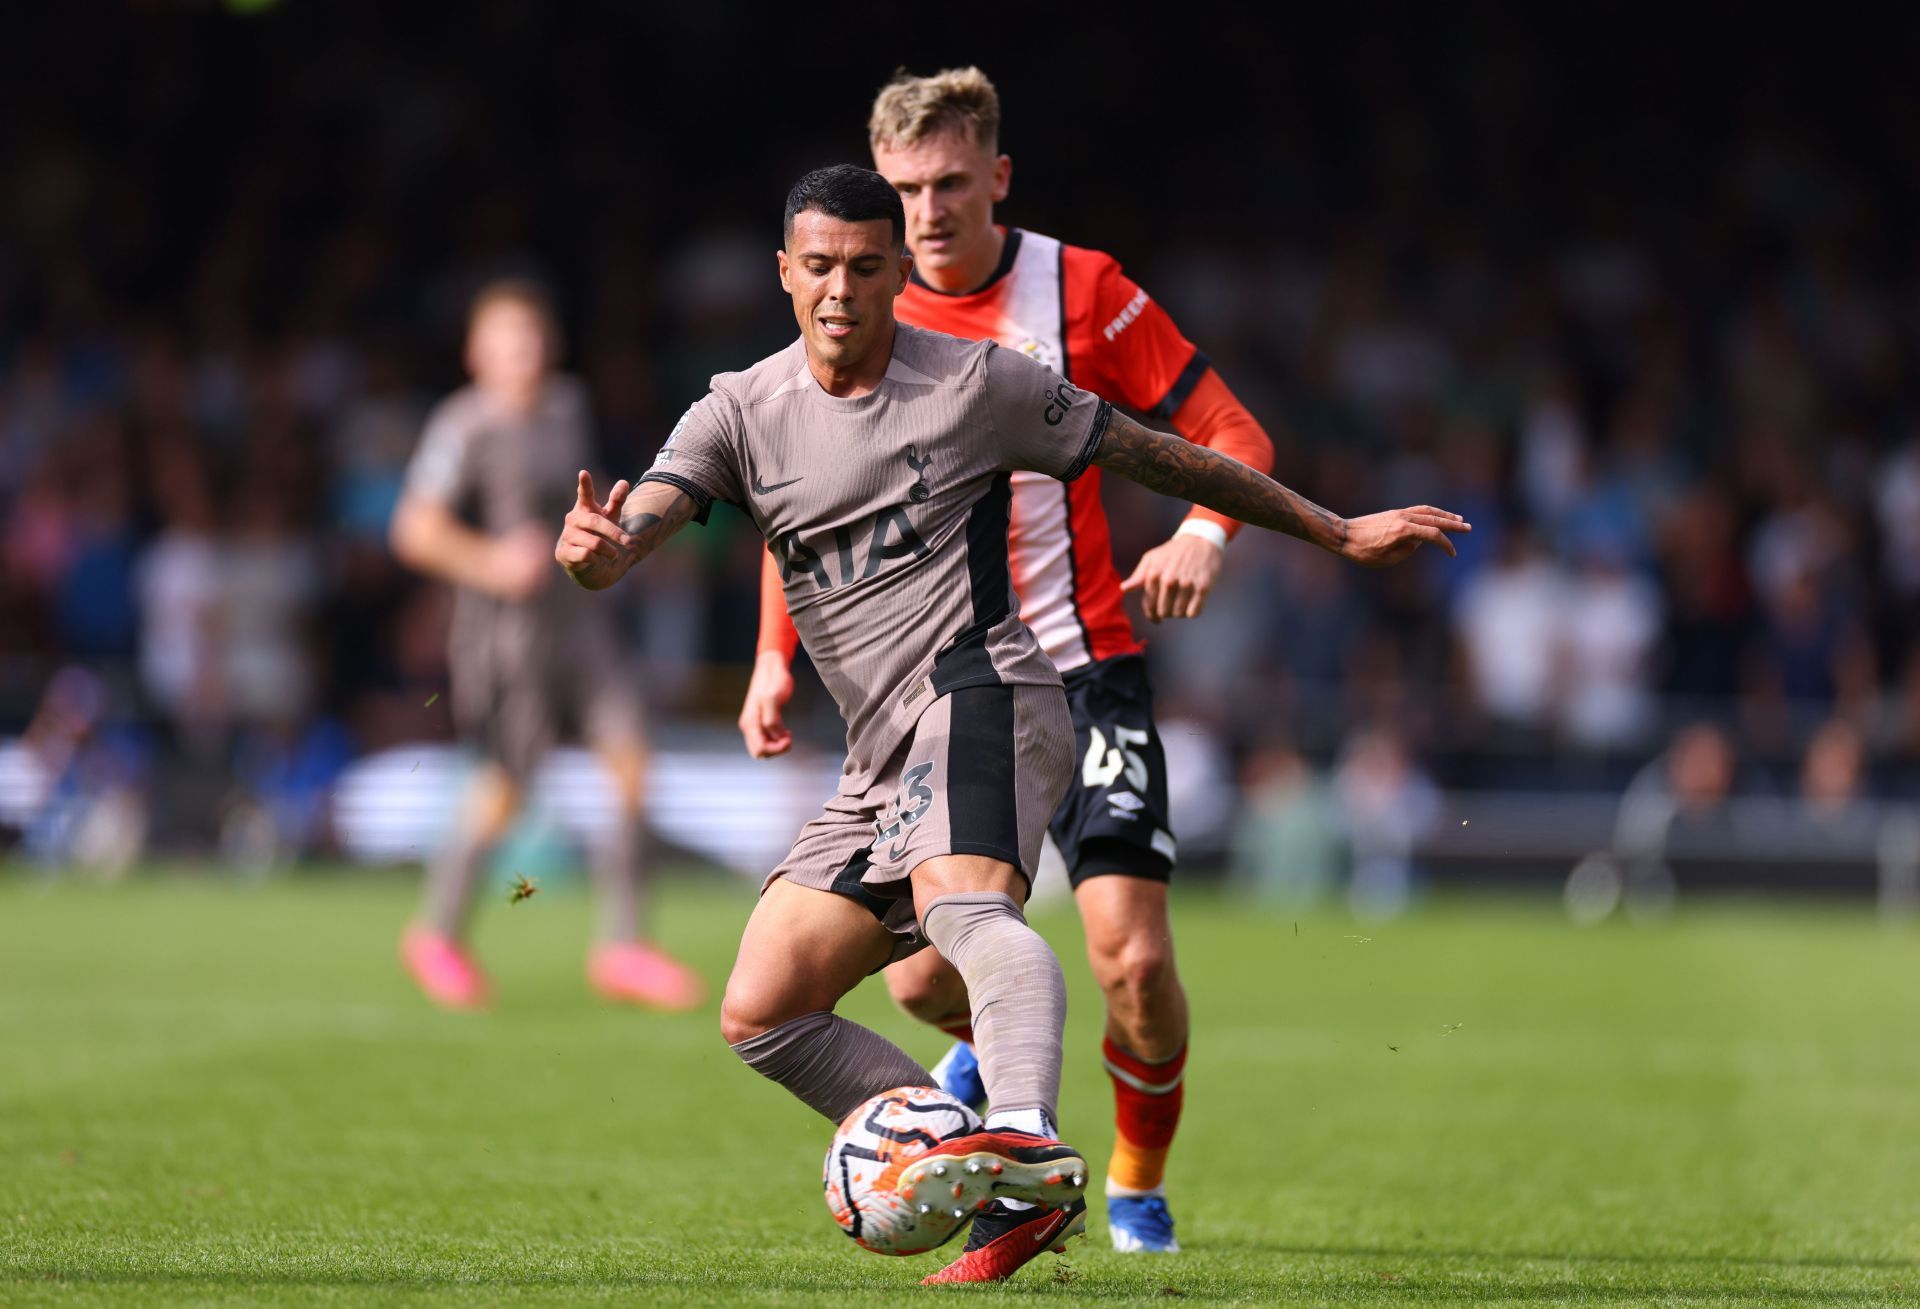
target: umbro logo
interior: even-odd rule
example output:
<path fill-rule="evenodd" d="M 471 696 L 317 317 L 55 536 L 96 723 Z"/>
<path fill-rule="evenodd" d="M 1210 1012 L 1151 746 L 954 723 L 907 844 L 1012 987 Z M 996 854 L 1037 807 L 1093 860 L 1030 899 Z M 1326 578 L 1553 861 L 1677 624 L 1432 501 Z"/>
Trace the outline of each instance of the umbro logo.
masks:
<path fill-rule="evenodd" d="M 804 476 L 768 485 L 762 483 L 757 470 L 754 474 L 752 488 L 755 494 L 763 496 L 795 484 L 799 481 L 804 480 Z"/>
<path fill-rule="evenodd" d="M 1107 803 L 1114 808 L 1132 814 L 1138 813 L 1146 807 L 1146 802 L 1136 794 L 1130 791 L 1117 791 L 1109 794 L 1106 798 Z"/>

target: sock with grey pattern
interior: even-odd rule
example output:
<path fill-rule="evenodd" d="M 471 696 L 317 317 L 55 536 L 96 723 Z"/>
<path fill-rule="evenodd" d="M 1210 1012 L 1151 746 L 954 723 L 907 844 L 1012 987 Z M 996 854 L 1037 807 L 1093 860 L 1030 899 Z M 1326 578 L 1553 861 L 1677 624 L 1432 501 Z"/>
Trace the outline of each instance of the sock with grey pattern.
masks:
<path fill-rule="evenodd" d="M 730 1046 L 751 1068 L 777 1083 L 836 1124 L 868 1098 L 900 1086 L 933 1086 L 931 1074 L 878 1033 L 826 1011 L 815 1011 Z"/>
<path fill-rule="evenodd" d="M 1061 1073 L 1066 994 L 1061 966 L 1048 944 L 1027 924 L 1018 904 L 1009 896 L 996 892 L 955 894 L 936 898 L 922 913 L 922 928 L 928 939 L 961 974 L 971 1000 L 975 1042 L 989 1099 L 996 1117 L 1022 1110 L 1037 1110 L 1049 1124 L 1055 1120 Z"/>

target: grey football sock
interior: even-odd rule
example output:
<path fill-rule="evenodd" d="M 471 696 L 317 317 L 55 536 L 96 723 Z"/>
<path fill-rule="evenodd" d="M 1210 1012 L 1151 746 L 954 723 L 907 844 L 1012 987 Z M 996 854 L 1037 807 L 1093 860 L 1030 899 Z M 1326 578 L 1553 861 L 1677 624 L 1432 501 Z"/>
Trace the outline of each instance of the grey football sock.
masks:
<path fill-rule="evenodd" d="M 437 934 L 456 939 L 464 938 L 477 882 L 486 852 L 485 845 L 475 840 L 457 825 L 455 831 L 429 860 L 426 869 L 421 918 Z"/>
<path fill-rule="evenodd" d="M 751 1068 L 781 1085 L 836 1124 L 868 1098 L 900 1086 L 933 1086 L 933 1078 L 925 1069 L 878 1033 L 826 1011 L 815 1011 L 730 1046 Z"/>
<path fill-rule="evenodd" d="M 1048 1122 L 1054 1121 L 1060 1084 L 1066 995 L 1062 969 L 1048 944 L 1027 924 L 1017 903 L 1004 893 L 963 893 L 936 898 L 923 912 L 920 925 L 927 938 L 961 974 L 971 1000 L 975 1041 L 990 1102 L 997 1116 L 1015 1110 L 1040 1110 Z"/>
<path fill-rule="evenodd" d="M 596 933 L 600 943 L 632 942 L 641 939 L 648 877 L 644 862 L 644 825 L 639 811 L 622 809 L 609 836 L 592 848 L 590 861 L 597 901 Z"/>

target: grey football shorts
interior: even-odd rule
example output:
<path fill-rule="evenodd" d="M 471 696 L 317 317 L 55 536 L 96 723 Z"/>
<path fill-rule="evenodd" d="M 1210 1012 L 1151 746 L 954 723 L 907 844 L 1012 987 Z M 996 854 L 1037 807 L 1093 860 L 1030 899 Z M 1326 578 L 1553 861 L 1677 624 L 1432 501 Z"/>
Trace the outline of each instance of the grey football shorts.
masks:
<path fill-rule="evenodd" d="M 924 860 L 947 854 L 983 855 L 1013 865 L 1032 883 L 1048 825 L 1068 785 L 1073 765 L 1074 733 L 1064 693 L 1058 685 L 966 686 L 933 700 L 911 734 L 864 794 L 835 796 L 802 829 L 787 858 L 766 878 L 844 895 L 864 905 L 895 938 L 894 961 L 922 948 L 908 876 Z"/>

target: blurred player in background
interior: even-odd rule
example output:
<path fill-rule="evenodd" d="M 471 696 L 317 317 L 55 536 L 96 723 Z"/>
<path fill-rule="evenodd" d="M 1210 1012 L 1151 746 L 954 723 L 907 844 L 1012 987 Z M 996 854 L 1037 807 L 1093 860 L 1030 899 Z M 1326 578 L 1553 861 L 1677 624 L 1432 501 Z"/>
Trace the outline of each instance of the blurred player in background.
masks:
<path fill-rule="evenodd" d="M 589 983 L 606 999 L 674 1010 L 697 1006 L 703 990 L 695 974 L 643 939 L 643 791 L 648 761 L 641 708 L 632 679 L 621 670 L 611 615 L 554 574 L 551 525 L 572 504 L 576 471 L 591 458 L 589 405 L 581 383 L 553 371 L 559 343 L 555 314 L 543 291 L 528 282 L 503 281 L 481 290 L 470 311 L 466 357 L 473 383 L 445 400 L 430 417 L 392 522 L 391 545 L 401 561 L 457 588 L 449 661 L 455 727 L 483 756 L 453 832 L 428 864 L 423 904 L 401 940 L 403 962 L 430 999 L 452 1008 L 478 1008 L 489 1000 L 488 981 L 466 946 L 469 913 L 486 858 L 511 827 L 534 769 L 564 734 L 579 733 L 592 745 L 618 793 L 618 812 L 612 835 L 590 852 L 598 904 L 598 939 L 588 958 Z"/>
<path fill-rule="evenodd" d="M 1200 615 L 1238 522 L 1197 505 L 1169 541 L 1147 552 L 1123 584 L 1113 564 L 1097 467 L 1069 485 L 1033 472 L 1014 473 L 1010 541 L 1021 615 L 1065 678 L 1077 739 L 1079 768 L 1050 830 L 1065 859 L 1086 932 L 1089 960 L 1108 1007 L 1103 1054 L 1116 1099 L 1116 1140 L 1106 1185 L 1112 1241 L 1122 1251 L 1177 1251 L 1163 1186 L 1166 1157 L 1179 1119 L 1188 1035 L 1187 1000 L 1175 967 L 1166 891 L 1176 851 L 1168 814 L 1166 767 L 1144 662 L 1123 606 L 1123 591 L 1139 590 L 1150 621 Z M 990 339 L 1037 359 L 1083 387 L 1170 423 L 1180 434 L 1266 473 L 1272 467 L 1272 442 L 1198 350 L 1110 255 L 994 223 L 993 206 L 1008 195 L 1013 162 L 998 151 L 999 103 L 992 82 L 972 67 L 894 80 L 877 96 L 868 127 L 875 165 L 904 198 L 914 267 L 896 311 L 903 322 L 972 339 Z M 905 1011 L 954 1035 L 959 1042 L 934 1070 L 946 1090 L 978 1106 L 984 1094 L 972 1045 L 969 997 L 952 965 L 930 950 L 888 969 L 889 990 Z M 759 654 L 739 725 L 756 757 L 782 753 L 791 745 L 781 712 L 793 689 L 790 667 L 796 640 L 771 554 L 765 565 Z"/>

